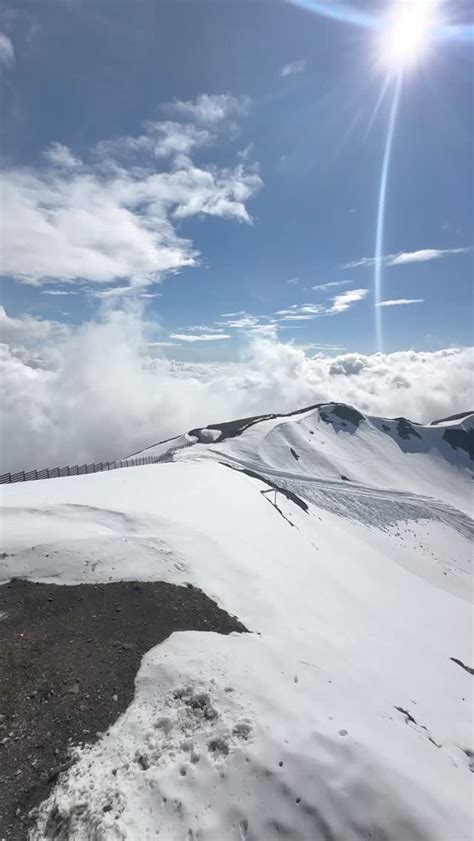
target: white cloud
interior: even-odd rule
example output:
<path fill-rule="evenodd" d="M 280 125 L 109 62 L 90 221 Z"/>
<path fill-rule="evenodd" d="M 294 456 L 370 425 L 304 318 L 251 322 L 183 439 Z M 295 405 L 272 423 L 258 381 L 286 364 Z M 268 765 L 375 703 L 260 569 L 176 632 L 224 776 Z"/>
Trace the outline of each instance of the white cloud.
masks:
<path fill-rule="evenodd" d="M 62 173 L 55 168 L 44 172 L 13 169 L 3 172 L 3 248 L 0 268 L 3 273 L 29 283 L 58 281 L 63 282 L 83 279 L 98 283 L 127 279 L 136 287 L 161 280 L 163 274 L 196 264 L 198 253 L 190 241 L 177 234 L 174 221 L 196 215 L 218 216 L 243 222 L 251 221 L 245 203 L 261 187 L 260 177 L 239 165 L 234 169 L 203 169 L 183 161 L 180 167 L 170 172 L 117 171 L 106 176 L 94 170 Z"/>
<path fill-rule="evenodd" d="M 392 300 L 388 300 L 382 301 L 376 304 L 377 307 L 388 307 L 404 305 L 408 305 L 420 303 L 424 303 L 424 299 L 394 299 Z"/>
<path fill-rule="evenodd" d="M 15 54 L 13 45 L 11 40 L 5 33 L 0 33 L 0 67 L 4 68 L 9 69 L 13 67 L 15 63 Z"/>
<path fill-rule="evenodd" d="M 266 315 L 257 315 L 249 314 L 244 311 L 239 312 L 223 314 L 222 317 L 226 317 L 224 321 L 216 321 L 215 323 L 229 329 L 235 330 L 247 337 L 262 337 L 270 339 L 276 339 L 279 327 L 278 323 L 270 316 Z"/>
<path fill-rule="evenodd" d="M 124 145 L 130 146 L 134 138 L 120 138 L 112 143 L 100 144 L 91 154 L 89 163 L 81 164 L 63 144 L 51 144 L 46 153 L 49 167 L 38 170 L 11 168 L 3 171 L 2 219 L 4 243 L 0 271 L 27 283 L 88 281 L 96 283 L 119 281 L 118 291 L 105 290 L 100 294 L 104 297 L 127 293 L 128 286 L 141 287 L 161 280 L 165 274 L 196 265 L 199 255 L 191 242 L 177 233 L 177 221 L 197 215 L 206 215 L 244 222 L 251 222 L 246 204 L 263 184 L 255 169 L 240 163 L 232 168 L 198 167 L 182 152 L 202 138 L 202 131 L 192 126 L 181 126 L 182 134 L 174 130 L 175 123 L 162 124 L 157 140 L 157 124 L 153 124 L 148 134 L 135 138 L 143 156 L 140 166 L 120 163 L 112 156 Z M 156 171 L 156 164 L 149 162 L 149 155 L 178 153 L 169 171 Z M 200 111 L 212 103 L 199 97 L 195 107 Z M 229 103 L 214 103 L 215 108 L 231 110 Z"/>
<path fill-rule="evenodd" d="M 95 152 L 97 158 L 117 158 L 148 154 L 156 158 L 182 155 L 187 156 L 195 149 L 214 143 L 226 129 L 236 130 L 235 118 L 245 116 L 249 109 L 251 100 L 247 97 L 235 97 L 229 94 L 211 95 L 202 94 L 193 102 L 176 101 L 162 106 L 162 110 L 178 119 L 172 120 L 148 120 L 143 123 L 144 132 L 138 135 L 130 135 L 102 141 L 97 145 Z M 241 162 L 246 162 L 254 146 L 250 143 L 245 149 L 237 154 Z"/>
<path fill-rule="evenodd" d="M 280 70 L 280 77 L 284 78 L 285 77 L 299 73 L 304 72 L 306 63 L 305 59 L 300 59 L 287 64 L 283 66 Z"/>
<path fill-rule="evenodd" d="M 251 102 L 250 97 L 236 97 L 229 94 L 210 95 L 206 94 L 201 94 L 194 102 L 178 100 L 166 106 L 167 110 L 178 115 L 183 116 L 201 123 L 213 125 L 227 119 L 232 116 L 240 116 L 244 115 L 248 112 Z"/>
<path fill-rule="evenodd" d="M 81 166 L 82 162 L 72 154 L 69 148 L 65 145 L 58 142 L 52 142 L 43 154 L 48 161 L 55 166 L 66 169 L 75 169 Z"/>
<path fill-rule="evenodd" d="M 424 262 L 435 260 L 446 257 L 461 254 L 465 254 L 473 250 L 471 246 L 470 247 L 443 249 L 423 249 L 412 252 L 401 252 L 397 254 L 384 255 L 381 259 L 381 263 L 386 266 L 393 266 Z M 352 262 L 345 264 L 343 268 L 370 267 L 374 267 L 377 261 L 375 257 L 364 257 Z"/>
<path fill-rule="evenodd" d="M 336 281 L 330 282 L 323 284 L 316 285 L 311 288 L 314 290 L 325 290 L 337 287 L 340 287 L 350 285 L 352 281 L 344 280 L 346 281 Z"/>
<path fill-rule="evenodd" d="M 467 396 L 471 393 L 474 370 L 472 350 L 452 349 L 429 353 L 412 351 L 373 355 L 320 353 L 312 360 L 297 346 L 255 336 L 249 342 L 242 362 L 200 365 L 156 358 L 160 340 L 132 309 L 126 312 L 111 312 L 101 321 L 73 328 L 29 317 L 11 319 L 0 311 L 0 326 L 4 334 L 0 365 L 3 394 L 0 406 L 0 440 L 9 442 L 2 449 L 0 471 L 80 463 L 123 456 L 145 446 L 200 425 L 261 413 L 290 411 L 316 402 L 336 400 L 351 403 L 364 412 L 388 416 L 406 415 L 416 421 L 428 421 L 468 409 Z"/>
<path fill-rule="evenodd" d="M 168 347 L 182 347 L 181 343 L 170 341 L 156 341 L 152 342 L 147 342 L 146 344 L 148 348 L 159 347 L 157 348 Z"/>
<path fill-rule="evenodd" d="M 192 124 L 181 124 L 170 121 L 155 124 L 156 139 L 153 150 L 156 157 L 181 154 L 185 155 L 189 155 L 194 148 L 203 146 L 212 142 L 215 140 L 215 136 L 203 129 L 199 129 Z"/>
<path fill-rule="evenodd" d="M 179 331 L 194 332 L 198 331 L 202 333 L 208 332 L 209 333 L 222 333 L 224 332 L 221 327 L 217 328 L 213 327 L 210 327 L 206 325 L 189 325 L 185 327 L 177 327 L 176 329 Z"/>
<path fill-rule="evenodd" d="M 286 282 L 291 285 L 296 285 L 299 283 L 300 279 L 299 277 L 293 277 L 289 279 Z"/>
<path fill-rule="evenodd" d="M 294 304 L 288 309 L 281 309 L 274 314 L 283 321 L 311 320 L 321 316 L 326 316 L 338 314 L 346 311 L 355 303 L 365 298 L 368 293 L 367 289 L 348 290 L 332 298 L 332 304 L 329 308 L 319 304 L 306 304 L 300 305 Z"/>
<path fill-rule="evenodd" d="M 356 289 L 347 291 L 338 295 L 333 298 L 333 303 L 329 311 L 331 313 L 339 313 L 347 311 L 353 304 L 367 297 L 368 293 L 368 289 Z"/>
<path fill-rule="evenodd" d="M 23 315 L 18 318 L 9 316 L 6 312 L 4 307 L 0 305 L 0 340 L 3 342 L 16 349 L 20 347 L 33 347 L 37 348 L 42 342 L 47 342 L 52 339 L 57 340 L 58 336 L 63 336 L 68 334 L 68 328 L 58 322 L 53 321 L 43 320 L 28 314 Z"/>
<path fill-rule="evenodd" d="M 222 340 L 227 340 L 232 337 L 228 334 L 223 333 L 217 334 L 209 334 L 209 333 L 197 335 L 190 334 L 186 334 L 170 333 L 170 339 L 175 339 L 181 342 L 191 343 L 198 342 L 204 342 Z"/>
<path fill-rule="evenodd" d="M 274 322 L 270 322 L 266 323 L 261 323 L 254 326 L 247 330 L 246 333 L 247 337 L 252 340 L 259 338 L 265 339 L 273 341 L 277 341 L 278 337 L 278 332 L 280 328 L 278 324 Z"/>
<path fill-rule="evenodd" d="M 169 121 L 148 121 L 144 124 L 145 132 L 139 135 L 121 137 L 111 140 L 101 141 L 97 146 L 95 154 L 99 158 L 107 158 L 126 157 L 149 154 L 156 158 L 183 155 L 188 156 L 195 149 L 215 142 L 217 138 L 216 134 L 190 123 L 182 123 Z"/>
<path fill-rule="evenodd" d="M 227 328 L 241 329 L 244 330 L 258 326 L 260 322 L 259 318 L 255 316 L 244 313 L 237 318 L 231 318 L 227 319 L 223 322 L 217 321 L 216 324 L 223 325 Z"/>
<path fill-rule="evenodd" d="M 292 313 L 284 315 L 283 314 L 282 321 L 302 321 L 313 320 L 315 317 L 315 315 L 307 314 L 297 314 Z"/>
<path fill-rule="evenodd" d="M 221 316 L 223 318 L 231 318 L 239 316 L 245 315 L 245 311 L 238 311 L 234 312 L 222 313 Z"/>
<path fill-rule="evenodd" d="M 435 260 L 445 257 L 469 252 L 472 248 L 454 248 L 445 250 L 435 249 L 426 249 L 410 252 L 401 253 L 394 255 L 389 255 L 387 265 L 391 266 L 402 265 L 415 262 L 423 262 Z"/>
<path fill-rule="evenodd" d="M 282 320 L 297 320 L 295 319 L 308 320 L 313 318 L 317 315 L 324 313 L 325 309 L 322 305 L 316 304 L 305 304 L 301 305 L 293 304 L 290 308 L 277 311 L 275 315 L 282 317 Z"/>
<path fill-rule="evenodd" d="M 40 293 L 53 296 L 65 296 L 73 294 L 77 294 L 77 293 L 71 290 L 51 289 L 44 289 L 40 291 L 42 292 Z"/>

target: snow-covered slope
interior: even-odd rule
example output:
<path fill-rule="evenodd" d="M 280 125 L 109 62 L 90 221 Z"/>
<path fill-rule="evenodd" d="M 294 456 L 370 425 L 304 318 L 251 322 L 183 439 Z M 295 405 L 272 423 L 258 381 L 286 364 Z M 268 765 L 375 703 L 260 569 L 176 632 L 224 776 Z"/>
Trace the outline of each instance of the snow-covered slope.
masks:
<path fill-rule="evenodd" d="M 74 582 L 141 578 L 195 584 L 251 629 L 249 634 L 178 633 L 146 654 L 137 677 L 135 701 L 103 738 L 84 751 L 44 805 L 33 841 L 49 839 L 60 818 L 65 838 L 81 841 L 271 841 L 285 838 L 300 841 L 469 841 L 472 833 L 472 674 L 472 652 L 470 476 L 469 418 L 423 427 L 353 414 L 353 410 L 333 404 L 291 415 L 198 430 L 157 447 L 158 464 L 108 473 L 35 482 L 2 488 L 3 553 L 0 560 L 0 581 L 19 574 L 41 581 Z"/>
<path fill-rule="evenodd" d="M 441 499 L 471 513 L 472 507 L 471 489 L 474 464 L 474 413 L 428 425 L 415 424 L 404 418 L 390 419 L 365 416 L 352 407 L 342 404 L 324 404 L 290 415 L 266 416 L 210 426 L 144 450 L 140 454 L 154 455 L 161 460 L 186 456 L 211 458 L 238 463 L 258 471 L 294 479 L 340 481 L 368 485 L 372 488 L 400 490 Z"/>

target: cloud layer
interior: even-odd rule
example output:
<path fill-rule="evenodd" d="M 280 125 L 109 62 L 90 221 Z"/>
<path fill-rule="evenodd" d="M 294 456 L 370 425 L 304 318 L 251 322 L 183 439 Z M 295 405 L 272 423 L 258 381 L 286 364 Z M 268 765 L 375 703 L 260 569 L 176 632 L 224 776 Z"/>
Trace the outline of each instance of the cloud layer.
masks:
<path fill-rule="evenodd" d="M 249 342 L 244 359 L 236 364 L 194 365 L 150 357 L 149 342 L 158 348 L 150 329 L 135 310 L 109 312 L 103 319 L 74 329 L 33 318 L 11 319 L 1 310 L 0 317 L 4 344 L 0 346 L 0 374 L 4 394 L 0 408 L 2 471 L 68 464 L 119 457 L 196 426 L 261 412 L 288 411 L 319 401 L 334 400 L 349 402 L 363 411 L 390 416 L 405 415 L 415 420 L 429 420 L 467 409 L 466 396 L 470 394 L 474 370 L 471 350 L 450 349 L 431 353 L 403 352 L 368 356 L 352 353 L 334 357 L 322 353 L 311 359 L 300 348 L 257 333 Z"/>

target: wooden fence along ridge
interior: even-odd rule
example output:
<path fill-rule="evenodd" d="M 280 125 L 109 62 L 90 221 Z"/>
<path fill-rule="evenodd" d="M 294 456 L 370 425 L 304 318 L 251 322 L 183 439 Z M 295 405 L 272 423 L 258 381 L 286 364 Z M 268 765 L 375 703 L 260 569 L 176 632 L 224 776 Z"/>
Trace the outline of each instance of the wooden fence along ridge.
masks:
<path fill-rule="evenodd" d="M 51 478 L 81 475 L 118 469 L 126 467 L 155 463 L 157 459 L 156 455 L 137 459 L 132 459 L 121 461 L 105 462 L 62 467 L 46 468 L 41 470 L 21 471 L 13 474 L 11 473 L 0 475 L 0 484 L 12 483 Z"/>

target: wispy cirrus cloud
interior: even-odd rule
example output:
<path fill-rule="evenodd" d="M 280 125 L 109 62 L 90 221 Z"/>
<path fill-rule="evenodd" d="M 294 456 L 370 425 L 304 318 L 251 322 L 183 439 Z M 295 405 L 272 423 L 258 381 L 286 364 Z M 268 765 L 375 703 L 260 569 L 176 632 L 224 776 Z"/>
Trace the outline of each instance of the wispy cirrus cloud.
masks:
<path fill-rule="evenodd" d="M 342 281 L 335 281 L 317 285 L 316 285 L 311 288 L 316 291 L 320 290 L 324 291 L 332 288 L 341 287 L 349 285 L 353 282 L 348 280 L 344 280 Z"/>
<path fill-rule="evenodd" d="M 216 321 L 216 324 L 223 325 L 226 329 L 231 328 L 245 330 L 258 326 L 260 323 L 260 319 L 253 315 L 243 312 L 234 317 L 231 315 L 223 321 Z"/>
<path fill-rule="evenodd" d="M 217 334 L 209 336 L 209 339 L 219 339 L 223 334 L 217 331 L 233 331 L 229 337 L 233 338 L 239 333 L 251 337 L 262 337 L 276 339 L 279 330 L 290 329 L 303 329 L 305 323 L 320 317 L 335 315 L 346 311 L 356 303 L 366 297 L 368 293 L 367 288 L 347 291 L 332 298 L 330 307 L 317 303 L 293 304 L 288 308 L 279 310 L 271 314 L 254 314 L 243 311 L 222 314 L 221 319 L 214 322 L 217 328 L 200 325 L 189 326 L 180 328 L 183 332 L 178 334 L 170 334 L 170 339 L 175 339 L 192 341 L 198 339 L 186 338 L 192 330 L 199 330 L 201 339 L 206 340 L 204 333 Z"/>
<path fill-rule="evenodd" d="M 12 41 L 6 34 L 0 32 L 0 68 L 11 69 L 15 64 L 15 53 Z"/>
<path fill-rule="evenodd" d="M 281 78 L 284 78 L 291 75 L 304 72 L 306 64 L 306 59 L 300 59 L 289 63 L 280 68 L 279 74 Z"/>
<path fill-rule="evenodd" d="M 294 304 L 288 309 L 283 309 L 276 312 L 275 315 L 281 317 L 281 320 L 286 321 L 307 320 L 311 320 L 316 316 L 325 312 L 325 308 L 319 304 L 308 304 L 298 305 Z"/>
<path fill-rule="evenodd" d="M 368 289 L 361 289 L 349 290 L 334 297 L 332 306 L 328 310 L 329 313 L 341 313 L 346 311 L 352 307 L 352 305 L 366 298 L 368 294 Z"/>
<path fill-rule="evenodd" d="M 41 290 L 41 294 L 44 294 L 52 296 L 66 296 L 70 295 L 79 294 L 77 292 L 72 290 L 54 289 L 44 289 L 46 290 Z"/>
<path fill-rule="evenodd" d="M 272 316 L 266 315 L 258 315 L 250 314 L 244 311 L 234 313 L 228 313 L 221 316 L 224 320 L 214 322 L 223 329 L 235 331 L 234 337 L 238 334 L 244 335 L 248 337 L 258 337 L 272 339 L 276 339 L 279 327 L 278 323 Z"/>
<path fill-rule="evenodd" d="M 197 333 L 195 332 L 204 333 L 222 333 L 224 332 L 222 328 L 218 328 L 212 327 L 205 325 L 189 325 L 185 327 L 177 327 L 176 330 L 181 332 L 182 331 L 190 333 Z"/>
<path fill-rule="evenodd" d="M 152 348 L 157 347 L 155 348 L 172 347 L 182 347 L 181 343 L 170 341 L 154 341 L 152 342 L 147 342 L 146 344 L 148 348 Z"/>
<path fill-rule="evenodd" d="M 327 306 L 317 303 L 299 305 L 294 303 L 290 308 L 276 311 L 275 317 L 282 321 L 307 321 L 312 320 L 318 317 L 338 314 L 346 311 L 351 308 L 354 304 L 364 299 L 368 294 L 368 289 L 357 289 L 344 292 L 337 295 L 332 298 L 332 304 Z M 339 282 L 332 285 L 339 285 Z"/>
<path fill-rule="evenodd" d="M 424 302 L 424 299 L 394 299 L 390 300 L 387 300 L 376 303 L 376 307 L 387 307 L 416 304 Z"/>
<path fill-rule="evenodd" d="M 168 335 L 170 339 L 188 343 L 201 342 L 205 342 L 221 340 L 227 340 L 231 338 L 231 335 L 223 333 L 219 334 L 211 334 L 207 333 L 203 334 L 172 333 Z"/>
<path fill-rule="evenodd" d="M 381 259 L 381 264 L 388 267 L 432 261 L 451 256 L 469 253 L 474 249 L 471 245 L 467 247 L 446 249 L 422 249 L 411 252 L 400 252 L 396 254 L 385 255 Z M 350 269 L 360 267 L 374 267 L 378 260 L 374 257 L 363 257 L 344 265 L 343 268 Z"/>

